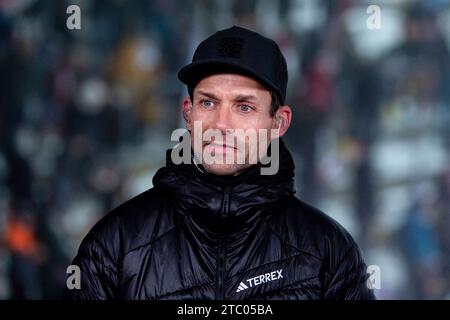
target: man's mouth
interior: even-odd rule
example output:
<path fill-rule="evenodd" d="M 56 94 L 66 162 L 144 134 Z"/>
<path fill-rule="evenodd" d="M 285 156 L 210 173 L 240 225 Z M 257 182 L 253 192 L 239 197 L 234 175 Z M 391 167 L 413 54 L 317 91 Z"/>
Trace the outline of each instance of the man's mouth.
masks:
<path fill-rule="evenodd" d="M 229 148 L 236 149 L 236 147 L 234 146 L 232 146 L 225 144 L 210 143 L 206 145 L 209 146 L 220 148 Z"/>
<path fill-rule="evenodd" d="M 229 152 L 237 149 L 236 147 L 224 144 L 210 143 L 204 146 L 215 151 L 216 152 Z"/>

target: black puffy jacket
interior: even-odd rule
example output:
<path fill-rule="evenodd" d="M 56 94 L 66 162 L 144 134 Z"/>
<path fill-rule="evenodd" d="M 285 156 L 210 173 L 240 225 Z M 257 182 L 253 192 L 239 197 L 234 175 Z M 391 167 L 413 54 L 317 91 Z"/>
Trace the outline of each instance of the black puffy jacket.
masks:
<path fill-rule="evenodd" d="M 349 234 L 339 224 L 323 213 L 295 197 L 293 188 L 294 166 L 292 158 L 284 144 L 280 141 L 280 169 L 275 176 L 263 176 L 259 174 L 259 166 L 255 165 L 244 173 L 235 177 L 221 178 L 201 171 L 194 165 L 173 165 L 168 152 L 167 166 L 159 170 L 153 178 L 154 187 L 119 206 L 99 221 L 83 240 L 73 264 L 78 265 L 81 271 L 81 289 L 65 290 L 65 298 L 72 299 L 373 299 L 374 295 L 366 286 L 367 277 L 366 268 L 357 245 Z"/>

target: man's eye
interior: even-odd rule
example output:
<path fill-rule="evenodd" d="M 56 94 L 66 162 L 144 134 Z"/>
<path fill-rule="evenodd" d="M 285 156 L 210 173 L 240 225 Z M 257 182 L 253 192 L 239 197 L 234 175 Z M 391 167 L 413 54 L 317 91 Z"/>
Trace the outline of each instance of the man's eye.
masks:
<path fill-rule="evenodd" d="M 205 100 L 201 101 L 201 106 L 205 108 L 209 108 L 213 107 L 213 102 L 208 100 Z"/>
<path fill-rule="evenodd" d="M 251 106 L 247 105 L 240 105 L 240 111 L 245 112 L 249 112 L 254 109 Z"/>

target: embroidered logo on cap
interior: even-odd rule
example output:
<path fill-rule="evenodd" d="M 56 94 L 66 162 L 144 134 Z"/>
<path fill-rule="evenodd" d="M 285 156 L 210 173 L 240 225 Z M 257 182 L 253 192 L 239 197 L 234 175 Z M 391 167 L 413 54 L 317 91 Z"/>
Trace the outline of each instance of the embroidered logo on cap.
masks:
<path fill-rule="evenodd" d="M 218 50 L 220 56 L 226 57 L 239 58 L 242 50 L 243 44 L 243 39 L 239 37 L 226 37 L 222 39 L 221 39 Z"/>

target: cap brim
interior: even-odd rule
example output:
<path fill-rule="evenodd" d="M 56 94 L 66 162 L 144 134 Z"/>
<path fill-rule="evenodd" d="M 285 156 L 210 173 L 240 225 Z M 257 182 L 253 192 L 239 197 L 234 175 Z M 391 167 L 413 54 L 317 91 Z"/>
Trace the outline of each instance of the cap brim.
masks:
<path fill-rule="evenodd" d="M 231 61 L 213 59 L 211 60 L 205 60 L 192 63 L 182 68 L 178 73 L 178 79 L 187 85 L 194 86 L 202 79 L 210 75 L 222 73 L 234 73 L 244 75 L 252 78 L 258 81 L 270 89 L 275 90 L 278 94 L 278 88 L 273 83 L 250 68 L 249 68 L 244 65 Z"/>

